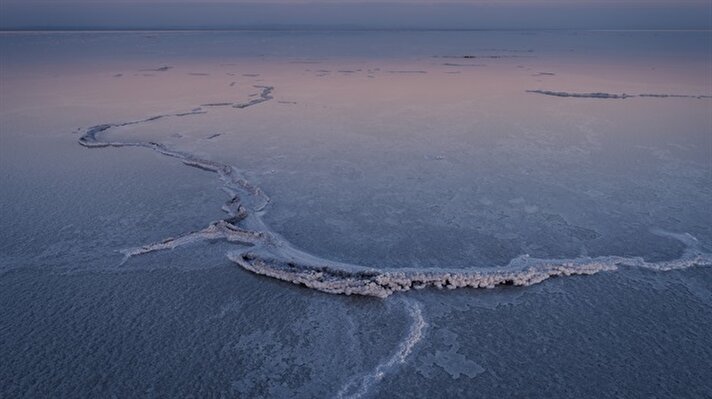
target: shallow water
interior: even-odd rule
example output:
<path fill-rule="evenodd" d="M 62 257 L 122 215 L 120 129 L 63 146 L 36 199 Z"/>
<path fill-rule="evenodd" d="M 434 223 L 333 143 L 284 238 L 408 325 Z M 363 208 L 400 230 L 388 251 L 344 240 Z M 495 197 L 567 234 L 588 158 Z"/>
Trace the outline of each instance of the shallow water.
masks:
<path fill-rule="evenodd" d="M 712 214 L 712 82 L 709 32 L 341 32 L 337 34 L 266 32 L 126 32 L 122 33 L 7 33 L 0 35 L 1 270 L 3 391 L 8 396 L 70 396 L 407 397 L 418 395 L 453 397 L 589 397 L 710 396 L 710 350 Z M 248 270 L 329 292 L 368 293 L 381 296 L 419 286 L 525 286 L 397 293 L 385 299 L 332 295 L 254 274 Z M 203 230 L 214 222 L 236 216 L 242 203 L 246 218 Z M 218 170 L 218 174 L 182 165 L 183 161 Z M 547 92 L 583 94 L 583 98 L 554 96 Z M 91 126 L 113 124 L 89 137 Z"/>

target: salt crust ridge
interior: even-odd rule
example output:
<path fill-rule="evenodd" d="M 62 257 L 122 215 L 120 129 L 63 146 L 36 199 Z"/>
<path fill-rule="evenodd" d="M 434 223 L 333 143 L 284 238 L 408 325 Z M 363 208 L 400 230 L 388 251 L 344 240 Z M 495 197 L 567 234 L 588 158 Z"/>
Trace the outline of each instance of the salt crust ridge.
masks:
<path fill-rule="evenodd" d="M 201 241 L 220 239 L 247 246 L 244 250 L 228 252 L 228 258 L 243 268 L 254 273 L 301 285 L 331 294 L 362 295 L 385 298 L 394 293 L 429 287 L 446 288 L 492 288 L 499 285 L 529 286 L 557 276 L 590 275 L 605 271 L 614 271 L 624 267 L 634 267 L 659 271 L 665 271 L 712 265 L 712 254 L 703 251 L 694 236 L 653 230 L 655 234 L 677 240 L 685 244 L 686 248 L 678 259 L 650 263 L 639 257 L 606 256 L 565 259 L 540 259 L 524 255 L 514 258 L 506 265 L 494 267 L 475 267 L 463 269 L 429 268 L 403 268 L 399 269 L 375 268 L 336 262 L 311 255 L 295 248 L 265 225 L 261 217 L 270 200 L 262 190 L 245 179 L 240 171 L 233 166 L 197 157 L 189 153 L 173 150 L 160 143 L 148 141 L 123 142 L 100 140 L 99 135 L 113 128 L 148 123 L 162 118 L 185 117 L 209 113 L 201 107 L 188 112 L 159 115 L 136 121 L 98 125 L 88 128 L 79 140 L 80 144 L 89 148 L 112 147 L 145 147 L 166 156 L 179 159 L 184 164 L 218 174 L 229 197 L 223 207 L 229 217 L 214 222 L 204 229 L 142 246 L 121 250 L 125 262 L 131 257 L 181 246 Z M 268 86 L 254 86 L 262 90 L 258 97 L 245 103 L 225 103 L 237 109 L 243 109 L 272 100 L 274 87 Z M 602 93 L 579 94 L 539 91 L 530 91 L 535 93 L 567 97 L 626 98 L 631 96 Z"/>

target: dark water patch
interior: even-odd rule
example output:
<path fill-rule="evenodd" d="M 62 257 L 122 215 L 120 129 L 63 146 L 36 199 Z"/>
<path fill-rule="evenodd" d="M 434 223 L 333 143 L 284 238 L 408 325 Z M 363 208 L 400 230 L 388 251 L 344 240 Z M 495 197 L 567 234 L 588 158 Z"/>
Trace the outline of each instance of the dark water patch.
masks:
<path fill-rule="evenodd" d="M 426 74 L 427 72 L 428 71 L 420 70 L 388 70 L 387 73 L 400 74 Z"/>
<path fill-rule="evenodd" d="M 625 99 L 638 97 L 645 98 L 679 98 L 702 99 L 711 99 L 712 96 L 706 95 L 692 95 L 670 94 L 643 94 L 611 93 L 601 92 L 579 93 L 542 90 L 526 90 L 527 93 L 531 93 L 559 97 L 603 99 Z"/>
<path fill-rule="evenodd" d="M 484 67 L 487 65 L 485 64 L 472 64 L 454 63 L 443 63 L 442 65 L 446 66 L 455 67 Z"/>
<path fill-rule="evenodd" d="M 165 72 L 173 68 L 172 66 L 160 66 L 162 67 L 144 69 L 138 70 L 141 72 Z"/>

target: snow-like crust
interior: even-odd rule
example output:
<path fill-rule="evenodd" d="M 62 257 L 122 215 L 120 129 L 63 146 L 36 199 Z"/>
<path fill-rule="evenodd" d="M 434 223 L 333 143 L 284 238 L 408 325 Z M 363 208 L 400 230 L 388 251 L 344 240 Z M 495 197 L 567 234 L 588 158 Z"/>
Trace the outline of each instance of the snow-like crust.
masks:
<path fill-rule="evenodd" d="M 655 233 L 679 240 L 688 246 L 680 258 L 666 261 L 648 262 L 639 257 L 606 256 L 602 257 L 585 257 L 570 259 L 539 259 L 523 255 L 511 260 L 507 265 L 494 267 L 476 267 L 464 269 L 414 268 L 390 269 L 378 269 L 332 262 L 324 259 L 316 259 L 290 247 L 280 247 L 262 246 L 248 251 L 228 253 L 228 257 L 242 267 L 255 273 L 302 285 L 328 293 L 349 295 L 353 294 L 373 296 L 384 298 L 394 293 L 428 287 L 455 289 L 467 287 L 476 288 L 492 288 L 499 285 L 529 286 L 557 276 L 590 275 L 605 271 L 615 271 L 622 267 L 634 267 L 660 271 L 683 269 L 695 266 L 712 266 L 712 255 L 698 249 L 697 241 L 692 236 L 655 231 Z"/>
<path fill-rule="evenodd" d="M 385 298 L 394 293 L 429 287 L 454 289 L 466 287 L 477 288 L 492 288 L 499 285 L 529 286 L 557 276 L 590 275 L 605 271 L 615 271 L 622 267 L 634 267 L 664 271 L 712 265 L 712 254 L 702 251 L 695 238 L 688 234 L 677 234 L 656 230 L 652 232 L 683 242 L 687 247 L 679 259 L 650 263 L 639 257 L 602 256 L 567 259 L 538 259 L 523 255 L 511 260 L 507 265 L 484 267 L 476 265 L 463 269 L 409 268 L 398 269 L 376 268 L 340 263 L 316 257 L 292 247 L 288 242 L 268 228 L 261 219 L 261 212 L 270 202 L 269 197 L 243 177 L 242 173 L 231 165 L 196 157 L 191 154 L 173 150 L 160 143 L 145 141 L 128 142 L 104 141 L 97 136 L 113 128 L 148 123 L 162 118 L 185 117 L 208 113 L 200 107 L 190 112 L 159 115 L 135 121 L 94 126 L 86 130 L 79 140 L 80 145 L 91 148 L 108 147 L 144 147 L 166 156 L 179 159 L 184 164 L 218 174 L 230 198 L 222 207 L 229 217 L 212 223 L 206 228 L 154 243 L 119 251 L 125 256 L 124 262 L 133 256 L 170 249 L 200 241 L 221 239 L 247 246 L 247 250 L 228 252 L 228 258 L 245 269 L 258 274 L 301 285 L 327 293 L 349 295 L 354 294 Z M 258 97 L 244 103 L 212 103 L 203 106 L 229 105 L 239 110 L 274 99 L 272 86 L 254 86 L 262 90 Z M 583 94 L 535 90 L 529 92 L 564 97 L 610 98 L 623 99 L 632 96 L 625 94 L 591 93 Z M 643 94 L 639 97 L 705 97 L 698 96 L 661 95 Z"/>
<path fill-rule="evenodd" d="M 415 346 L 423 339 L 425 330 L 427 323 L 424 318 L 421 305 L 417 302 L 411 300 L 403 302 L 412 321 L 411 322 L 407 336 L 401 341 L 396 351 L 391 357 L 380 363 L 370 372 L 363 375 L 358 375 L 349 380 L 339 391 L 335 397 L 340 398 L 356 399 L 362 397 L 368 393 L 370 387 L 384 378 L 387 372 L 401 364 L 404 364 Z"/>

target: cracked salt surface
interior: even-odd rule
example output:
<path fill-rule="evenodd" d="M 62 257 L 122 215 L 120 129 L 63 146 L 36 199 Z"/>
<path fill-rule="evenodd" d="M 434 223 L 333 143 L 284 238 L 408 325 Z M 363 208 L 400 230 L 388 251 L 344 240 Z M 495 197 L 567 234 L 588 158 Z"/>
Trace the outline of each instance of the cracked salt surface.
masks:
<path fill-rule="evenodd" d="M 2 36 L 0 44 L 15 56 L 2 59 L 2 122 L 2 185 L 1 280 L 3 338 L 2 393 L 12 397 L 72 396 L 397 397 L 500 397 L 709 396 L 710 278 L 710 263 L 709 160 L 707 100 L 651 96 L 642 101 L 573 101 L 524 93 L 535 84 L 534 71 L 556 70 L 546 84 L 573 93 L 707 93 L 696 62 L 657 66 L 656 71 L 630 67 L 619 47 L 653 63 L 660 59 L 635 44 L 652 40 L 666 53 L 687 51 L 685 46 L 664 47 L 658 40 L 699 42 L 700 33 L 650 34 L 589 33 L 575 38 L 553 32 L 526 36 L 488 33 L 403 33 L 424 46 L 406 49 L 390 34 L 327 38 L 312 34 L 284 37 L 234 33 L 162 33 L 163 58 L 135 53 L 141 37 L 126 33 L 109 34 L 87 41 L 84 34 Z M 493 61 L 496 67 L 466 68 L 454 76 L 432 54 L 506 55 L 521 48 L 537 56 Z M 605 59 L 620 65 L 614 82 L 592 64 L 569 61 L 569 47 L 588 44 L 597 62 Z M 362 70 L 319 79 L 286 55 L 301 51 L 299 60 L 319 59 L 325 70 Z M 47 40 L 83 55 L 70 62 L 35 50 Z M 228 254 L 247 269 L 317 288 L 309 289 L 248 273 L 224 257 Z M 107 47 L 123 58 L 76 65 Z M 498 288 L 403 291 L 417 287 L 494 286 Z M 76 145 L 76 126 L 84 126 L 82 144 L 101 148 L 89 152 Z M 132 76 L 134 70 L 172 66 L 147 76 Z M 322 295 L 326 292 L 391 296 L 385 300 L 359 295 Z M 61 80 L 40 72 L 53 64 Z M 81 74 L 105 65 L 110 73 Z M 298 101 L 299 107 L 277 105 L 280 100 Z M 255 50 L 255 36 L 270 38 Z M 337 57 L 342 48 L 349 48 L 349 59 Z M 250 55 L 273 54 L 256 62 Z M 596 275 L 550 279 L 580 273 Z M 168 54 L 190 54 L 191 60 Z"/>

